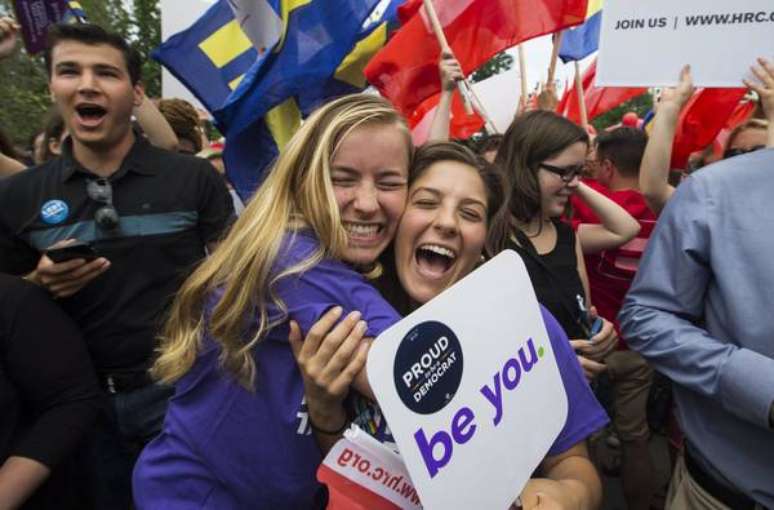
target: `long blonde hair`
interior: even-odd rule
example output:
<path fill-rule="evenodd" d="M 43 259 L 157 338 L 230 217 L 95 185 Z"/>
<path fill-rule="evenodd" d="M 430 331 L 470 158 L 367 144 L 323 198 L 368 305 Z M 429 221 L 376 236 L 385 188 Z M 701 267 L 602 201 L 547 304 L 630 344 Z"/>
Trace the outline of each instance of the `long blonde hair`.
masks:
<path fill-rule="evenodd" d="M 272 289 L 279 279 L 304 271 L 326 257 L 340 258 L 347 241 L 330 176 L 330 163 L 340 143 L 349 132 L 364 124 L 394 124 L 405 132 L 407 152 L 411 153 L 410 136 L 404 120 L 387 101 L 376 96 L 354 95 L 343 97 L 324 106 L 311 115 L 292 138 L 243 212 L 213 254 L 201 263 L 177 293 L 161 335 L 160 354 L 151 370 L 152 376 L 165 383 L 173 383 L 185 374 L 194 364 L 205 328 L 221 346 L 220 362 L 222 367 L 248 389 L 253 387 L 256 367 L 250 350 L 265 337 L 271 328 L 284 321 L 285 316 L 270 322 L 267 304 L 271 300 L 285 315 L 286 307 Z M 286 233 L 300 228 L 310 228 L 320 241 L 320 248 L 306 260 L 273 274 L 272 269 Z M 206 321 L 203 315 L 205 298 L 217 289 L 222 289 L 222 295 Z M 248 329 L 256 312 L 259 319 L 255 328 Z"/>

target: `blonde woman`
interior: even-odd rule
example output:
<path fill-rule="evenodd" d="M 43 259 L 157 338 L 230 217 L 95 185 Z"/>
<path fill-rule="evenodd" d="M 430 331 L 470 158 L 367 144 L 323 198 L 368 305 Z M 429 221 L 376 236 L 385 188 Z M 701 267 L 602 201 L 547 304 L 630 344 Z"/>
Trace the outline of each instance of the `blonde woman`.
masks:
<path fill-rule="evenodd" d="M 349 96 L 328 104 L 312 115 L 296 134 L 220 247 L 194 272 L 177 295 L 162 340 L 160 356 L 151 371 L 159 380 L 176 385 L 162 432 L 143 452 L 134 473 L 134 492 L 137 508 L 252 508 L 299 509 L 322 508 L 325 496 L 314 475 L 321 458 L 310 429 L 333 432 L 307 414 L 303 401 L 303 383 L 287 340 L 289 319 L 298 322 L 305 333 L 327 309 L 337 306 L 339 315 L 358 309 L 361 315 L 358 326 L 366 337 L 374 337 L 400 318 L 360 273 L 374 271 L 376 259 L 392 240 L 405 205 L 411 148 L 410 137 L 404 122 L 385 100 L 369 96 Z M 353 385 L 367 392 L 363 376 Z"/>

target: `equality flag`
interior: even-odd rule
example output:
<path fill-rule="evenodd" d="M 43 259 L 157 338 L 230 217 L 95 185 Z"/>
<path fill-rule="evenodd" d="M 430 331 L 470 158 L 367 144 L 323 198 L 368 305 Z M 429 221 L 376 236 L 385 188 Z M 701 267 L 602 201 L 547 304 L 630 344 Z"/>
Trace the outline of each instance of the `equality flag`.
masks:
<path fill-rule="evenodd" d="M 385 43 L 390 27 L 396 25 L 398 0 L 358 2 L 358 10 L 369 14 L 365 21 L 355 15 L 336 28 L 331 28 L 331 23 L 314 26 L 312 19 L 320 10 L 321 1 L 298 0 L 290 4 L 276 0 L 220 0 L 188 29 L 170 38 L 154 52 L 154 56 L 184 83 L 216 118 L 216 122 L 227 137 L 224 159 L 229 178 L 241 197 L 246 199 L 262 180 L 263 172 L 273 161 L 300 124 L 301 118 L 330 98 L 363 90 L 366 84 L 362 71 L 371 56 Z M 292 59 L 291 52 L 301 52 L 314 59 L 314 53 L 332 38 L 339 38 L 341 31 L 356 31 L 343 56 L 329 61 L 328 75 L 319 71 L 315 76 L 298 72 L 298 66 L 305 65 Z M 276 85 L 272 100 L 249 88 L 259 87 L 257 83 L 244 89 L 236 90 L 247 75 L 254 82 L 262 72 Z M 254 108 L 241 125 L 237 126 L 220 111 L 229 100 L 234 108 Z M 367 11 L 368 5 L 374 5 L 373 10 Z M 327 5 L 333 10 L 340 5 Z M 338 49 L 348 44 L 339 42 Z M 347 15 L 343 10 L 339 20 Z M 283 92 L 283 79 L 287 85 Z"/>
<path fill-rule="evenodd" d="M 375 9 L 378 0 L 297 0 L 290 10 L 281 11 L 284 29 L 280 40 L 263 61 L 256 62 L 224 104 L 213 112 L 219 126 L 225 128 L 226 142 L 224 161 L 228 177 L 241 197 L 246 200 L 262 181 L 264 173 L 298 127 L 303 116 L 337 93 L 352 91 L 358 74 L 352 70 L 365 59 L 360 56 L 380 40 L 381 15 Z M 339 86 L 330 80 L 338 80 L 343 84 Z M 381 40 L 386 39 L 386 31 Z"/>
<path fill-rule="evenodd" d="M 307 88 L 298 95 L 299 104 L 305 115 L 332 98 L 354 93 L 362 92 L 368 85 L 364 72 L 365 67 L 373 57 L 386 43 L 390 34 L 399 27 L 398 16 L 398 11 L 404 0 L 380 0 L 364 23 L 358 36 L 357 42 L 348 54 L 344 57 L 334 73 L 324 82 L 314 87 Z"/>
<path fill-rule="evenodd" d="M 436 1 L 436 9 L 449 43 L 465 74 L 469 74 L 498 52 L 529 39 L 579 24 L 586 18 L 587 0 L 448 0 L 442 3 Z M 440 52 L 440 48 L 423 8 L 420 8 L 400 29 L 368 65 L 365 70 L 366 78 L 405 115 L 410 115 L 422 102 L 440 91 L 440 81 L 437 68 Z"/>
<path fill-rule="evenodd" d="M 374 0 L 295 0 L 287 10 L 288 2 L 282 2 L 282 20 L 284 27 L 282 38 L 275 49 L 269 53 L 265 60 L 251 67 L 232 95 L 228 97 L 224 105 L 213 112 L 217 120 L 230 131 L 245 129 L 253 122 L 261 118 L 273 107 L 293 96 L 304 96 L 311 88 L 328 80 L 336 71 L 342 61 L 355 45 L 364 22 L 378 2 Z"/>
<path fill-rule="evenodd" d="M 191 27 L 169 38 L 152 52 L 152 57 L 160 62 L 166 68 L 211 112 L 221 107 L 252 66 L 271 51 L 279 38 L 276 34 L 276 28 L 281 29 L 281 20 L 268 18 L 258 22 L 266 26 L 266 32 L 275 36 L 265 40 L 263 44 L 255 47 L 242 28 L 227 0 L 220 0 L 210 8 Z M 258 0 L 267 5 L 265 1 Z"/>
<path fill-rule="evenodd" d="M 673 144 L 671 167 L 682 169 L 686 167 L 691 153 L 703 149 L 714 141 L 736 110 L 747 92 L 745 88 L 706 88 L 696 92 L 686 105 L 679 118 Z"/>
<path fill-rule="evenodd" d="M 603 0 L 589 0 L 587 9 L 586 20 L 582 25 L 565 30 L 562 35 L 561 44 L 558 55 L 564 63 L 581 60 L 598 50 L 601 25 Z"/>
<path fill-rule="evenodd" d="M 264 117 L 253 122 L 245 129 L 237 131 L 227 131 L 223 158 L 227 176 L 242 200 L 246 201 L 261 183 L 266 171 L 300 126 L 302 114 L 295 99 L 291 97 L 268 111 Z"/>
<path fill-rule="evenodd" d="M 584 73 L 582 77 L 582 82 L 586 107 L 589 121 L 631 99 L 647 92 L 647 88 L 594 87 L 596 72 L 596 61 L 594 61 Z M 581 122 L 580 108 L 577 90 L 574 85 L 570 85 L 566 90 L 562 99 L 557 107 L 558 113 L 577 123 Z"/>

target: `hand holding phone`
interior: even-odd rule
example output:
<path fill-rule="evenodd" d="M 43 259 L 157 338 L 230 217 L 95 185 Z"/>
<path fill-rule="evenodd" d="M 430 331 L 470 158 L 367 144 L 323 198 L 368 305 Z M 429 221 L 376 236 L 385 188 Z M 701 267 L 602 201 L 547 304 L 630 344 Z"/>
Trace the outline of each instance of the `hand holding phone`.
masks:
<path fill-rule="evenodd" d="M 90 244 L 71 239 L 60 242 L 49 248 L 41 257 L 35 270 L 27 276 L 27 279 L 45 288 L 56 298 L 61 298 L 73 295 L 104 272 L 110 268 L 110 262 L 104 257 L 99 256 Z"/>
<path fill-rule="evenodd" d="M 60 263 L 76 259 L 82 259 L 88 262 L 92 261 L 98 258 L 98 254 L 90 243 L 79 241 L 62 246 L 58 246 L 50 248 L 46 251 L 46 255 L 55 263 Z"/>

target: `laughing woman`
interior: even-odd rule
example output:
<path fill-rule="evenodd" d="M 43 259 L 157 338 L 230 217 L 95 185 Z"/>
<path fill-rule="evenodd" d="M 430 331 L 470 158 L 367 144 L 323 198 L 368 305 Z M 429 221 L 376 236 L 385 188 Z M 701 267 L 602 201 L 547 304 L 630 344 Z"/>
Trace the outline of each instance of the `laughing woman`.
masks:
<path fill-rule="evenodd" d="M 161 435 L 146 447 L 134 472 L 134 494 L 138 508 L 169 509 L 218 508 L 315 509 L 324 506 L 324 492 L 314 477 L 321 455 L 308 429 L 308 416 L 303 403 L 303 383 L 287 340 L 289 319 L 295 320 L 305 332 L 327 309 L 340 305 L 339 312 L 361 311 L 364 336 L 373 338 L 400 318 L 361 274 L 374 269 L 377 257 L 392 240 L 405 205 L 408 171 L 412 148 L 406 124 L 386 101 L 372 96 L 350 96 L 331 102 L 312 115 L 294 136 L 238 221 L 210 258 L 200 265 L 177 294 L 164 333 L 159 357 L 151 372 L 161 381 L 176 385 Z"/>
<path fill-rule="evenodd" d="M 462 146 L 447 142 L 428 145 L 418 149 L 412 168 L 412 177 L 406 209 L 398 228 L 395 243 L 394 269 L 404 292 L 399 287 L 386 292 L 395 306 L 407 313 L 433 298 L 473 270 L 480 261 L 492 218 L 504 199 L 503 187 L 499 176 L 489 164 Z M 607 417 L 591 392 L 562 328 L 546 309 L 540 308 L 557 361 L 568 400 L 568 416 L 564 427 L 543 461 L 536 478 L 530 480 L 522 494 L 523 508 L 533 508 L 540 501 L 551 508 L 596 509 L 601 501 L 601 483 L 587 453 L 584 439 L 607 423 Z M 304 379 L 310 412 L 332 415 L 332 410 L 338 409 L 340 423 L 347 420 L 344 401 L 352 376 L 365 361 L 365 356 L 354 348 L 360 344 L 362 333 L 345 320 L 333 329 L 336 317 L 327 313 L 302 343 L 296 327 L 291 339 Z M 321 448 L 336 440 L 335 433 L 326 439 L 319 434 Z M 379 440 L 390 439 L 378 428 L 376 434 Z"/>

